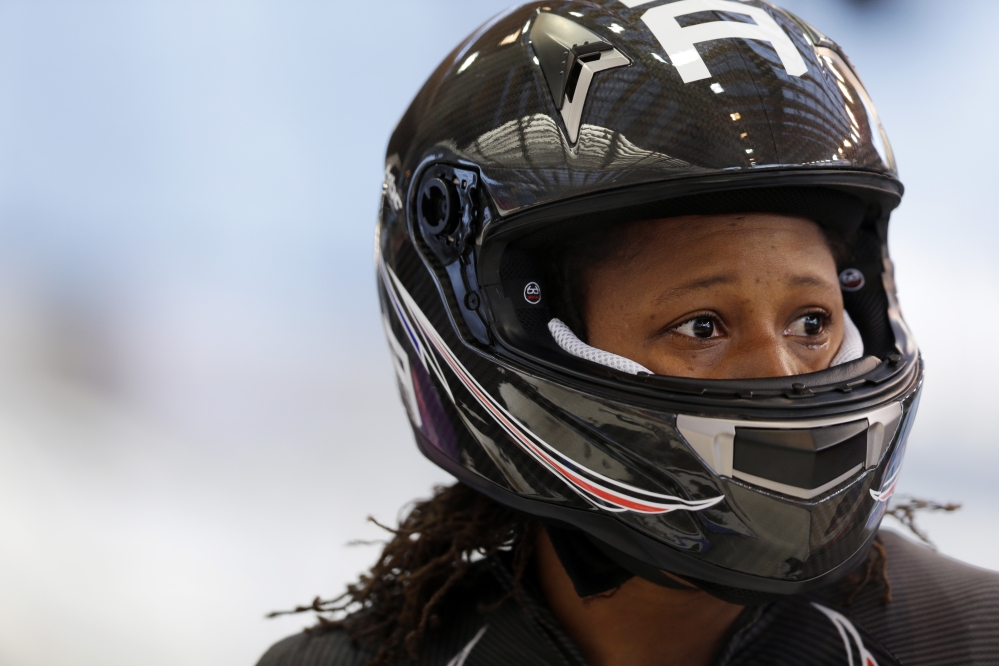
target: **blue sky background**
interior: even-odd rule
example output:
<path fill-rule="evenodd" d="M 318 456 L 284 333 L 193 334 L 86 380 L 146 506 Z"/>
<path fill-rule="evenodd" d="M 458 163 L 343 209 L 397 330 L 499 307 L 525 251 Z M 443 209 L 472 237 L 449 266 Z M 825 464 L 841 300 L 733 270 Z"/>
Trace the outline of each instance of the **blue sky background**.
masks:
<path fill-rule="evenodd" d="M 0 3 L 0 662 L 11 666 L 252 664 L 269 643 L 303 626 L 304 618 L 263 621 L 264 613 L 336 592 L 374 557 L 373 549 L 345 547 L 348 540 L 378 536 L 363 520 L 369 513 L 391 522 L 401 505 L 448 478 L 419 456 L 411 441 L 382 340 L 371 262 L 372 236 L 387 136 L 427 74 L 460 39 L 509 3 L 440 1 L 380 2 L 7 2 Z M 903 477 L 902 491 L 966 504 L 960 513 L 923 521 L 944 553 L 999 569 L 999 543 L 991 510 L 999 501 L 999 453 L 994 429 L 999 279 L 992 171 L 999 149 L 994 39 L 999 4 L 985 0 L 786 0 L 785 5 L 845 46 L 879 107 L 909 191 L 890 236 L 903 307 L 928 361 L 927 385 Z"/>

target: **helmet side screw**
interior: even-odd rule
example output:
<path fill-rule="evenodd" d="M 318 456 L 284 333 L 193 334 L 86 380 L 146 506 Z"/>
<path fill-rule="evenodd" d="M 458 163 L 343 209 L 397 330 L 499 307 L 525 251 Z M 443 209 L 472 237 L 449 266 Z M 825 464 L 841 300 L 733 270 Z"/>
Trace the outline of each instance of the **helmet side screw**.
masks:
<path fill-rule="evenodd" d="M 466 307 L 470 310 L 477 310 L 480 305 L 480 295 L 476 292 L 473 291 L 466 294 L 464 301 Z"/>

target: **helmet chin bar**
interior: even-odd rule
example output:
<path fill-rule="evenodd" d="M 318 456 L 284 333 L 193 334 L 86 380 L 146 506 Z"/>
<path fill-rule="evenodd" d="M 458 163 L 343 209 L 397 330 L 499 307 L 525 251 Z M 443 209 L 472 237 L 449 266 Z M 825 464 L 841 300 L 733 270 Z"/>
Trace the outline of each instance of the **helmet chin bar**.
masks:
<path fill-rule="evenodd" d="M 426 457 L 470 486 L 497 501 L 549 523 L 566 525 L 586 533 L 591 543 L 622 568 L 651 582 L 660 582 L 656 572 L 666 571 L 690 582 L 720 599 L 739 604 L 764 603 L 786 595 L 798 594 L 840 580 L 864 560 L 877 532 L 872 531 L 850 556 L 820 576 L 803 580 L 780 580 L 749 574 L 699 561 L 676 552 L 643 533 L 623 526 L 611 515 L 562 508 L 550 503 L 513 494 L 479 476 L 464 474 L 459 464 L 441 452 L 417 430 L 416 437 L 418 446 Z"/>

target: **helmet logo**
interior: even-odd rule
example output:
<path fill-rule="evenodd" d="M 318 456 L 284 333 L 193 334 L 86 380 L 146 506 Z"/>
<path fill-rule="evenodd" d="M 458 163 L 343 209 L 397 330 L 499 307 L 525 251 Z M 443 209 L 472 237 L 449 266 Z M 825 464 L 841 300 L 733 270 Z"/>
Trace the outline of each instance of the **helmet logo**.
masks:
<path fill-rule="evenodd" d="M 541 299 L 541 289 L 537 282 L 529 282 L 524 289 L 524 297 L 527 302 L 533 305 L 539 303 Z"/>
<path fill-rule="evenodd" d="M 843 291 L 852 292 L 858 291 L 864 287 L 866 282 L 863 273 L 859 270 L 855 268 L 848 268 L 841 272 L 839 276 L 839 280 Z"/>
<path fill-rule="evenodd" d="M 715 40 L 736 38 L 769 42 L 775 49 L 788 75 L 801 76 L 809 71 L 797 48 L 788 35 L 765 10 L 729 0 L 683 0 L 651 8 L 641 17 L 669 56 L 672 63 L 677 69 L 684 83 L 688 83 L 711 78 L 711 74 L 696 48 L 696 44 Z M 750 16 L 756 24 L 722 20 L 682 28 L 676 17 L 708 11 L 727 12 Z M 653 0 L 620 0 L 631 9 Z"/>

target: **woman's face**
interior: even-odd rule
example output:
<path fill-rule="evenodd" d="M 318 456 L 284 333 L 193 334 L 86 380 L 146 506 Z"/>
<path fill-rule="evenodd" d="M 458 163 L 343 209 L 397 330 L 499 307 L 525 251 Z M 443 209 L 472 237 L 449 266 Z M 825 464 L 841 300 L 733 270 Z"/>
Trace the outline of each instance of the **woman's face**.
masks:
<path fill-rule="evenodd" d="M 828 368 L 844 337 L 844 310 L 834 257 L 819 227 L 808 219 L 772 214 L 696 216 L 644 222 L 625 227 L 621 250 L 583 272 L 583 314 L 590 346 L 629 358 L 662 375 L 717 379 L 756 378 L 803 374 Z"/>

